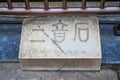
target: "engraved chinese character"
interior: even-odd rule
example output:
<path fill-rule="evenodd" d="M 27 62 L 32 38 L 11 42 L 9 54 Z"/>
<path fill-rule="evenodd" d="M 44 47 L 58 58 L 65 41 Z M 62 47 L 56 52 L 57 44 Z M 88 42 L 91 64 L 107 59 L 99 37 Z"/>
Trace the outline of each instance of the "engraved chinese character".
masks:
<path fill-rule="evenodd" d="M 68 25 L 64 24 L 60 19 L 59 22 L 55 24 L 53 24 L 53 27 L 55 27 L 55 30 L 51 30 L 54 32 L 54 38 L 56 42 L 61 42 L 65 40 L 66 34 L 65 32 L 69 30 L 64 29 L 64 27 Z"/>
<path fill-rule="evenodd" d="M 36 28 L 32 29 L 33 32 L 37 32 L 38 31 L 43 33 L 44 31 L 44 29 L 41 29 L 39 25 L 38 24 L 38 28 Z M 43 39 L 34 39 L 30 40 L 30 42 L 45 42 L 45 40 Z"/>
<path fill-rule="evenodd" d="M 81 42 L 85 42 L 88 41 L 89 37 L 89 32 L 88 23 L 82 22 L 84 23 L 80 22 L 82 23 L 76 23 L 75 26 L 75 33 L 73 41 L 74 40 L 75 41 L 77 37 L 78 34 L 78 38 Z"/>

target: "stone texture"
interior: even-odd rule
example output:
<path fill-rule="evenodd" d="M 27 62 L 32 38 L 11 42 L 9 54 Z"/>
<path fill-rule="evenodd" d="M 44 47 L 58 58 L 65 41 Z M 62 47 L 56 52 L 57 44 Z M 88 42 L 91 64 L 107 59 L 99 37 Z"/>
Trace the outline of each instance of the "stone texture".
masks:
<path fill-rule="evenodd" d="M 22 71 L 19 65 L 19 63 L 0 63 L 0 80 L 118 80 L 117 74 L 118 73 L 107 66 L 107 69 L 105 66 L 105 68 L 103 67 L 100 71 L 96 72 L 90 72 L 74 71 Z"/>
<path fill-rule="evenodd" d="M 101 61 L 101 52 L 100 37 L 98 19 L 95 17 L 91 17 L 79 16 L 63 17 L 65 16 L 61 17 L 47 17 L 31 18 L 25 19 L 23 22 L 21 39 L 19 57 L 22 67 L 25 70 L 98 70 L 100 69 Z"/>

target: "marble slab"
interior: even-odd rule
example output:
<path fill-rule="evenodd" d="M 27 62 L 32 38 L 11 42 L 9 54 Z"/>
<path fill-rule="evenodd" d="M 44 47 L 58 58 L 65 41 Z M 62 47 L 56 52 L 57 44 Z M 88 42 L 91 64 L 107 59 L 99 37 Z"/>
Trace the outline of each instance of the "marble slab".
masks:
<path fill-rule="evenodd" d="M 70 17 L 44 17 L 32 18 L 28 18 L 23 21 L 22 31 L 20 47 L 19 56 L 20 62 L 23 70 L 100 70 L 101 62 L 101 48 L 100 39 L 99 26 L 98 19 L 95 17 L 89 17 L 74 16 Z"/>

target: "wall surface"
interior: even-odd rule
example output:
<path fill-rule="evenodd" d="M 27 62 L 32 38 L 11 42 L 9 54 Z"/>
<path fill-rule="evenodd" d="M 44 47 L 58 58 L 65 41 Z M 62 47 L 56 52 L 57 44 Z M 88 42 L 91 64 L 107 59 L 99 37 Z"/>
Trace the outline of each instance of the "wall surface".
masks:
<path fill-rule="evenodd" d="M 22 24 L 0 24 L 0 61 L 5 61 L 16 62 L 20 61 L 18 59 L 19 48 L 21 35 L 21 30 Z M 110 25 L 100 25 L 100 31 L 102 51 L 102 63 L 107 63 L 111 64 L 120 63 L 120 38 L 119 36 L 115 36 L 114 33 L 113 29 L 113 25 L 112 24 Z M 102 21 L 118 21 L 120 20 L 120 16 L 115 16 L 117 17 L 113 16 L 115 17 L 99 17 L 99 20 Z M 15 20 L 15 18 L 10 18 L 0 17 L 0 20 Z"/>

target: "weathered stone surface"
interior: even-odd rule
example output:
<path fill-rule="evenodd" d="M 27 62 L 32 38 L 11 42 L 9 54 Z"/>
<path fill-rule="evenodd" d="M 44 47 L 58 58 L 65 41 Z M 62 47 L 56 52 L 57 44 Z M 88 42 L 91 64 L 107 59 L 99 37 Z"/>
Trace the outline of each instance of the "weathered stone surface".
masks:
<path fill-rule="evenodd" d="M 19 56 L 21 64 L 23 69 L 28 70 L 98 70 L 100 69 L 101 61 L 101 49 L 100 42 L 99 27 L 97 18 L 93 17 L 78 17 L 72 16 L 74 17 L 45 17 L 35 18 L 25 19 L 23 23 L 22 34 L 21 39 L 20 52 L 20 56 Z"/>
<path fill-rule="evenodd" d="M 108 67 L 106 68 L 108 69 L 104 68 L 106 69 L 102 68 L 99 72 L 92 72 L 94 71 L 90 72 L 76 71 L 22 71 L 19 65 L 19 63 L 0 63 L 0 80 L 119 80 L 117 76 L 117 72 Z"/>

